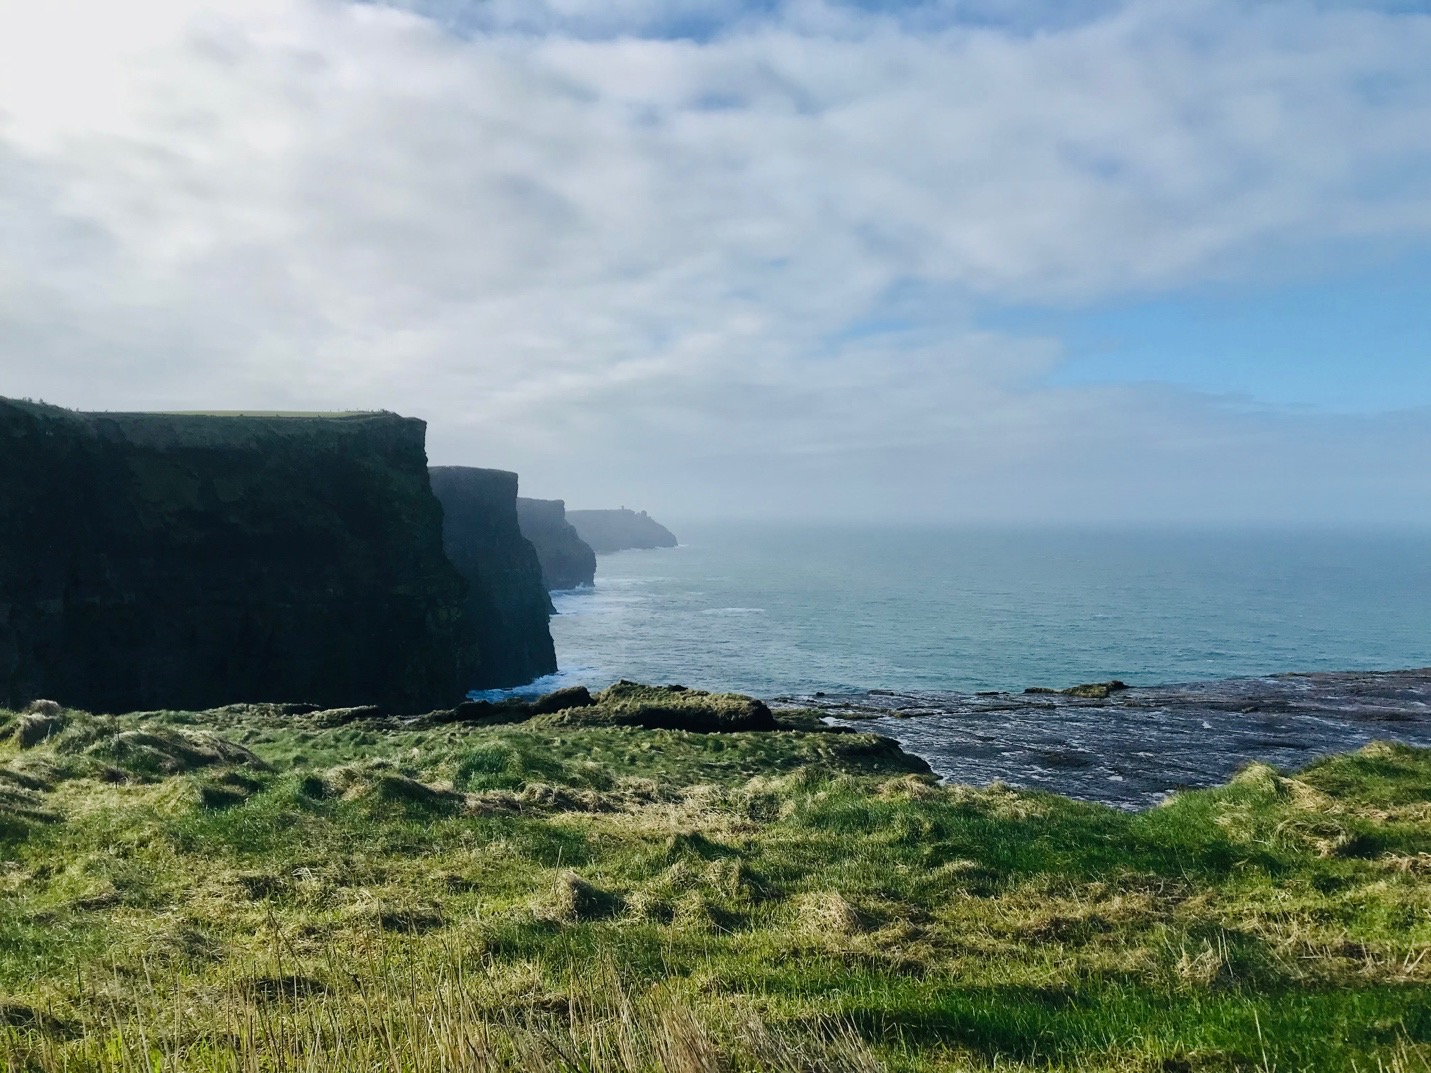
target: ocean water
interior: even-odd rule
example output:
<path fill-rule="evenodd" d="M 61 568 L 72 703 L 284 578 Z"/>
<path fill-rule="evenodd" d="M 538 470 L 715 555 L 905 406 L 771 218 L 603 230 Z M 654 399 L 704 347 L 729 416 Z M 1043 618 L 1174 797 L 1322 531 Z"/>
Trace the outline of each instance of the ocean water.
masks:
<path fill-rule="evenodd" d="M 1431 533 L 1075 531 L 694 524 L 673 526 L 684 543 L 676 549 L 626 552 L 600 558 L 595 589 L 555 594 L 552 630 L 562 671 L 530 690 L 579 683 L 598 688 L 620 678 L 746 692 L 774 701 L 823 708 L 830 719 L 893 736 L 946 779 L 977 784 L 1001 781 L 1127 808 L 1147 808 L 1180 789 L 1217 783 L 1254 759 L 1294 770 L 1320 755 L 1386 739 L 1431 747 L 1431 674 L 1310 674 L 1304 672 L 1382 672 L 1431 665 Z M 1027 686 L 1059 687 L 1117 678 L 1133 687 L 1101 701 L 1023 693 Z"/>
<path fill-rule="evenodd" d="M 683 542 L 679 548 L 624 552 L 599 559 L 595 589 L 556 594 L 552 630 L 564 681 L 600 685 L 622 678 L 742 691 L 763 697 L 876 689 L 953 691 L 1018 690 L 1116 678 L 1146 685 L 1312 670 L 1393 669 L 1431 665 L 1431 533 L 982 530 L 697 523 L 671 526 Z"/>

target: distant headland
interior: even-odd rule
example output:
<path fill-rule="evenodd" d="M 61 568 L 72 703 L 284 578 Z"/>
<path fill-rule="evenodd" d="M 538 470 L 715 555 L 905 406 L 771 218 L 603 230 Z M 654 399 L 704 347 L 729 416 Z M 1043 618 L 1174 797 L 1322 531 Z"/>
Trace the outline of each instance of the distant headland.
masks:
<path fill-rule="evenodd" d="M 644 511 L 635 511 L 622 507 L 614 510 L 575 510 L 566 512 L 566 518 L 583 540 L 598 555 L 631 549 L 647 549 L 677 547 L 678 543 L 676 536 Z"/>

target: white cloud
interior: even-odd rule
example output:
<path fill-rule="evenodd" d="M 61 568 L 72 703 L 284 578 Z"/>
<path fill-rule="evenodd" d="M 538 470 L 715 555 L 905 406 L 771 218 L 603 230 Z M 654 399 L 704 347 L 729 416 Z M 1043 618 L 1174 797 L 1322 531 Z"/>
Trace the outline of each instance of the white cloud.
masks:
<path fill-rule="evenodd" d="M 151 0 L 120 7 L 59 0 L 0 9 L 0 390 L 90 408 L 233 406 L 387 407 L 429 418 L 435 459 L 518 467 L 534 491 L 590 501 L 639 486 L 653 503 L 888 506 L 932 483 L 991 504 L 999 487 L 1080 494 L 1137 472 L 1175 474 L 1183 489 L 1232 479 L 1252 509 L 1263 485 L 1239 455 L 1260 448 L 1291 465 L 1329 435 L 1320 423 L 1231 415 L 1197 397 L 1044 387 L 1058 344 L 993 337 L 972 326 L 981 302 L 1083 303 L 1288 268 L 1344 242 L 1427 242 L 1431 226 L 1431 20 L 1292 4 L 1144 3 L 1034 33 L 925 16 L 923 25 L 816 4 L 791 6 L 700 41 L 598 35 L 590 4 L 546 5 L 540 24 L 514 17 L 451 35 L 443 22 L 389 7 L 318 0 Z M 1364 462 L 1405 456 L 1407 429 L 1391 439 L 1340 424 Z M 635 3 L 607 8 L 605 30 L 656 16 Z M 876 331 L 899 293 L 904 330 Z M 713 4 L 691 8 L 691 18 L 719 19 Z"/>

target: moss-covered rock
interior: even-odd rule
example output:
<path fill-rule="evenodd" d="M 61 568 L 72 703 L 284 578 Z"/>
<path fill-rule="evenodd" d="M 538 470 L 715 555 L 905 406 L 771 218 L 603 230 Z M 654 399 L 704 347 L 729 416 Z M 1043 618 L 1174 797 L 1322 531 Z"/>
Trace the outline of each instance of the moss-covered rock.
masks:
<path fill-rule="evenodd" d="M 586 686 L 575 686 L 557 690 L 545 695 L 530 703 L 529 707 L 532 715 L 550 714 L 576 708 L 591 707 L 595 702 Z"/>
<path fill-rule="evenodd" d="M 1066 696 L 1084 699 L 1106 699 L 1114 693 L 1124 691 L 1131 688 L 1125 683 L 1117 679 L 1099 683 L 1085 683 L 1062 689 L 1037 686 L 1028 687 L 1023 692 L 1028 695 L 1043 695 Z"/>
<path fill-rule="evenodd" d="M 681 730 L 702 733 L 775 730 L 780 728 L 769 708 L 760 700 L 739 694 L 711 693 L 679 686 L 648 686 L 623 680 L 596 695 L 591 706 L 572 708 L 544 718 L 580 725 L 630 726 L 650 729 Z"/>
<path fill-rule="evenodd" d="M 1126 683 L 1119 680 L 1111 680 L 1107 682 L 1079 684 L 1061 691 L 1063 695 L 1087 699 L 1106 699 L 1115 692 L 1125 691 L 1129 688 Z"/>

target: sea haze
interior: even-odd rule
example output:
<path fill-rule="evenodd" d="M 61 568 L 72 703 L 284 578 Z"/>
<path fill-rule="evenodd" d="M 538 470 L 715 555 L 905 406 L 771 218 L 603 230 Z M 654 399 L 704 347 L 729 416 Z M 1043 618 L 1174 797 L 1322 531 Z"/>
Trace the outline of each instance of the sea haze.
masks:
<path fill-rule="evenodd" d="M 564 679 L 596 686 L 621 678 L 742 691 L 762 696 L 870 690 L 1010 691 L 1115 678 L 1146 685 L 1317 670 L 1397 669 L 1431 664 L 1431 532 L 1240 531 L 1236 532 L 991 530 L 801 525 L 672 523 L 683 544 L 678 549 L 622 552 L 599 559 L 595 590 L 556 594 L 552 630 Z"/>

